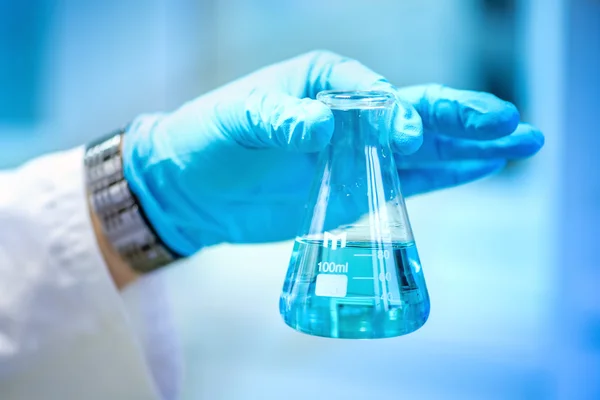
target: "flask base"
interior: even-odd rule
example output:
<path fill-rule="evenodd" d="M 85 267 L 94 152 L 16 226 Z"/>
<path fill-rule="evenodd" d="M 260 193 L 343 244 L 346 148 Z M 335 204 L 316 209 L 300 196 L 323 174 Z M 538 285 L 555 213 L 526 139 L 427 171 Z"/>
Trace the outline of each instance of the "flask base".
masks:
<path fill-rule="evenodd" d="M 321 241 L 297 239 L 288 272 L 280 300 L 280 312 L 287 325 L 300 332 L 315 336 L 350 339 L 371 339 L 397 337 L 411 333 L 422 327 L 429 317 L 430 303 L 415 243 L 380 243 L 375 245 L 363 242 L 346 242 L 342 248 L 330 249 Z"/>
<path fill-rule="evenodd" d="M 373 312 L 378 307 L 374 304 L 356 304 L 356 302 L 341 301 L 337 299 L 320 298 L 317 304 L 311 303 L 311 307 L 293 308 L 287 312 L 281 312 L 284 322 L 290 327 L 302 333 L 314 336 L 342 339 L 378 339 L 391 338 L 410 334 L 421 328 L 427 321 L 429 314 L 429 302 L 427 301 L 404 307 L 391 308 L 384 312 Z"/>

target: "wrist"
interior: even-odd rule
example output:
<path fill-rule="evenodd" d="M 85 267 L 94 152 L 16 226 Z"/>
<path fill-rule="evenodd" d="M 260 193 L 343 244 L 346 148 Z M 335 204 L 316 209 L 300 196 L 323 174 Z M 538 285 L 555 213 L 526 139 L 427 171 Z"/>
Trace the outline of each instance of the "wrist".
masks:
<path fill-rule="evenodd" d="M 120 255 L 108 239 L 104 233 L 98 215 L 96 214 L 88 201 L 89 210 L 94 232 L 99 248 L 108 270 L 117 288 L 121 290 L 126 286 L 133 282 L 139 277 L 140 273 L 134 271 L 131 267 Z"/>

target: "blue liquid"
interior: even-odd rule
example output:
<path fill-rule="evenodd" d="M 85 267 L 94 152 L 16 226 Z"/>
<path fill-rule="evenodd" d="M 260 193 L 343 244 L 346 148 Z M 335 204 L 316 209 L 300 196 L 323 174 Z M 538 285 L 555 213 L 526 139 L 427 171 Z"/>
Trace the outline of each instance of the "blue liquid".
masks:
<path fill-rule="evenodd" d="M 323 242 L 298 239 L 295 244 L 280 302 L 280 312 L 286 324 L 303 333 L 323 337 L 357 339 L 371 339 L 401 336 L 415 331 L 424 325 L 429 315 L 430 307 L 429 298 L 415 243 L 390 243 L 348 242 L 345 247 L 332 248 L 331 241 L 326 248 Z"/>

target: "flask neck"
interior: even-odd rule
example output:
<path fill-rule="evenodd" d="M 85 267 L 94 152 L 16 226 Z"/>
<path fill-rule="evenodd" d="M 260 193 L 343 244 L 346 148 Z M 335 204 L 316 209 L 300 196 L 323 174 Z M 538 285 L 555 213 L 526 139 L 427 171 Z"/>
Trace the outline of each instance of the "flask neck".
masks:
<path fill-rule="evenodd" d="M 335 123 L 335 128 L 331 143 L 334 148 L 342 150 L 349 147 L 358 148 L 367 146 L 370 147 L 376 146 L 386 149 L 390 147 L 390 132 L 392 124 L 392 111 L 391 107 L 374 107 L 372 108 L 338 109 L 332 109 Z"/>

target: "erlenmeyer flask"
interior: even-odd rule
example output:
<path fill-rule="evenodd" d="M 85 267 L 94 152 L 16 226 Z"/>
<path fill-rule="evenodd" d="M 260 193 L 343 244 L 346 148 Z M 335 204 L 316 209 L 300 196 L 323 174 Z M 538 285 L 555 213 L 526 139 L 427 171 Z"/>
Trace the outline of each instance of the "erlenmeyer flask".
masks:
<path fill-rule="evenodd" d="M 394 95 L 385 92 L 361 91 L 345 92 L 328 91 L 319 93 L 317 98 L 331 108 L 335 121 L 335 130 L 331 142 L 320 155 L 319 166 L 307 206 L 305 220 L 295 243 L 280 301 L 280 312 L 286 324 L 299 331 L 311 335 L 335 338 L 370 339 L 400 336 L 417 330 L 427 321 L 430 308 L 429 297 L 400 187 L 399 178 L 390 145 L 390 132 L 396 104 Z"/>

